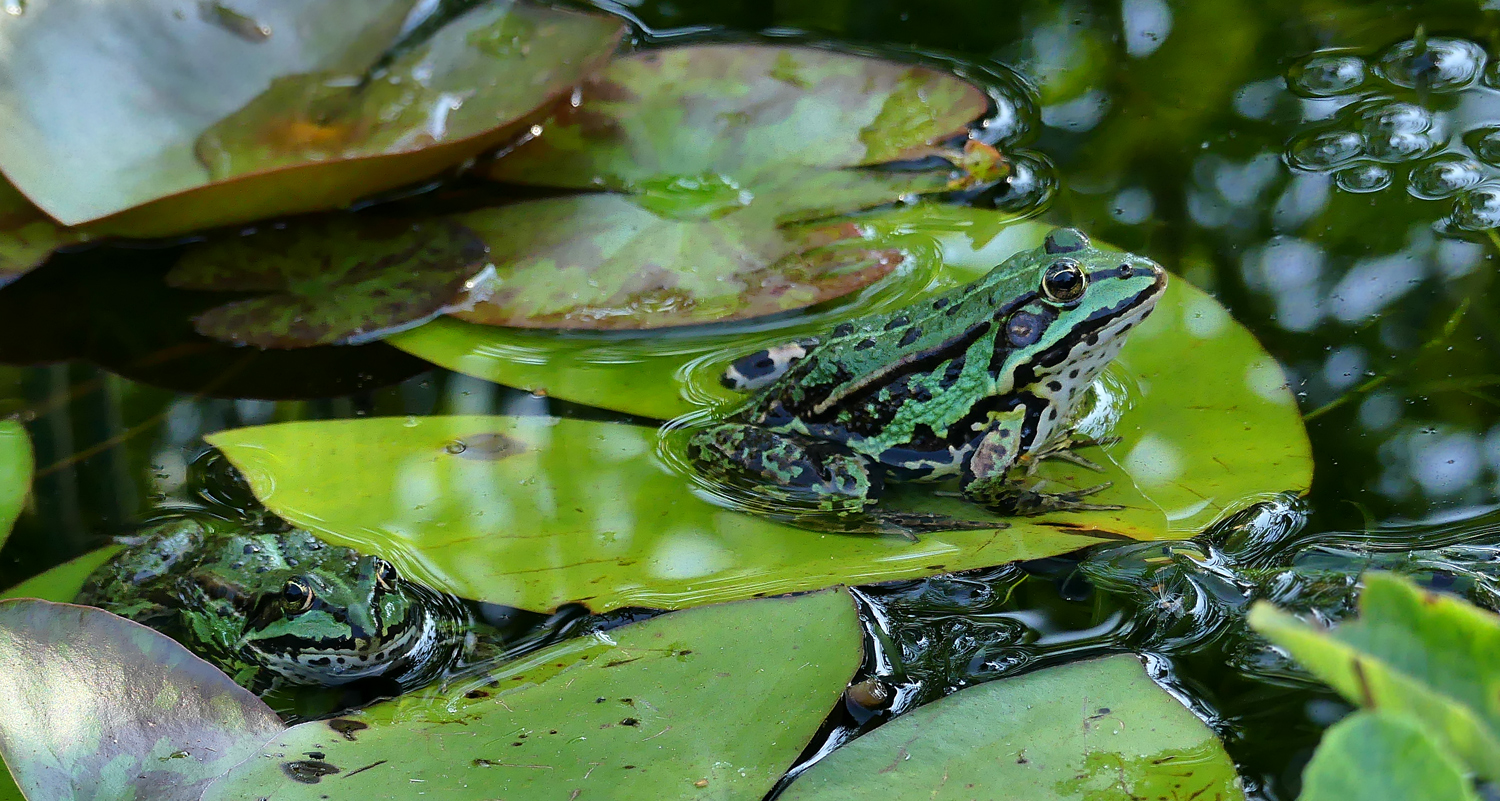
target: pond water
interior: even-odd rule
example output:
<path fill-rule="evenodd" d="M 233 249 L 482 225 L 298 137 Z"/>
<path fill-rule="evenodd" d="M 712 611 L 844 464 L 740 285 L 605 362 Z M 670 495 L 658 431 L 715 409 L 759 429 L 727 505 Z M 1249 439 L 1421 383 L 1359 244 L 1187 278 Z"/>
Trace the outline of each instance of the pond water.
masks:
<path fill-rule="evenodd" d="M 1259 2 L 1251 0 L 981 3 L 970 0 L 765 2 L 761 0 L 640 0 L 606 7 L 637 22 L 644 44 L 755 39 L 822 42 L 949 65 L 981 82 L 1012 69 L 1035 88 L 1036 108 L 1020 108 L 1006 147 L 1023 151 L 1010 184 L 970 199 L 977 205 L 1022 210 L 1154 259 L 1220 301 L 1284 367 L 1308 425 L 1316 476 L 1306 497 L 1269 497 L 1193 542 L 1117 545 L 957 575 L 865 587 L 856 591 L 874 649 L 866 662 L 895 688 L 894 710 L 905 710 L 968 685 L 1092 656 L 1133 650 L 1222 736 L 1255 799 L 1291 799 L 1320 733 L 1350 707 L 1247 634 L 1242 615 L 1255 597 L 1336 619 L 1350 612 L 1356 573 L 1368 565 L 1396 569 L 1495 609 L 1500 599 L 1500 313 L 1490 295 L 1500 243 L 1500 60 L 1486 60 L 1500 36 L 1500 15 L 1478 2 Z M 250 504 L 208 466 L 207 433 L 275 421 L 443 414 L 543 415 L 653 425 L 655 421 L 518 391 L 440 368 L 383 344 L 274 353 L 219 345 L 191 334 L 190 316 L 234 296 L 167 289 L 161 280 L 179 248 L 104 245 L 67 252 L 0 292 L 0 404 L 0 415 L 21 412 L 37 452 L 35 501 L 0 554 L 0 586 L 7 586 L 97 547 L 155 514 L 205 506 L 205 481 L 222 509 Z M 851 706 L 829 723 L 807 758 L 891 716 Z M 435 208 L 472 188 L 460 185 L 402 202 Z M 602 626 L 645 615 L 625 610 L 596 622 Z"/>

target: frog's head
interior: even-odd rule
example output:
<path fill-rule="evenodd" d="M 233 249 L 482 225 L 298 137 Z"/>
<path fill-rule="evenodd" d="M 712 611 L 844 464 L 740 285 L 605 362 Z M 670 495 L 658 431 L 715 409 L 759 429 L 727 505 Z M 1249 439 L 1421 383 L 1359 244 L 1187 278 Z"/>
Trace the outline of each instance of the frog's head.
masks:
<path fill-rule="evenodd" d="M 424 588 L 401 579 L 394 565 L 378 557 L 361 555 L 344 548 L 326 548 L 322 559 L 306 559 L 295 569 L 279 570 L 265 577 L 265 592 L 256 601 L 239 642 L 245 654 L 293 684 L 335 685 L 381 674 L 405 658 L 430 646 L 434 633 Z"/>
<path fill-rule="evenodd" d="M 995 271 L 1008 283 L 1007 295 L 1016 300 L 1002 309 L 1000 342 L 1018 394 L 1034 414 L 1024 447 L 1045 442 L 1068 420 L 1089 385 L 1120 350 L 1128 332 L 1150 313 L 1165 290 L 1168 275 L 1158 264 L 1139 256 L 1095 248 L 1081 232 L 1073 229 L 1056 229 L 1048 235 L 1040 248 L 1021 254 Z"/>

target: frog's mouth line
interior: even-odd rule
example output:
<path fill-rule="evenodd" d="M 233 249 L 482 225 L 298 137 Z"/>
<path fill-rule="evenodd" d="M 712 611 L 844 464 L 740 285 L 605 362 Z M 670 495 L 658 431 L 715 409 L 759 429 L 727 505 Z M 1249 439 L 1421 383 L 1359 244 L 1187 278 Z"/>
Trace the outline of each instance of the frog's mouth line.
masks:
<path fill-rule="evenodd" d="M 432 649 L 437 638 L 436 625 L 430 616 L 424 615 L 419 624 L 403 627 L 397 635 L 388 639 L 347 637 L 310 639 L 287 636 L 248 642 L 245 647 L 265 666 L 288 679 L 310 683 L 337 684 L 383 674 L 395 666 L 424 661 L 423 655 Z"/>

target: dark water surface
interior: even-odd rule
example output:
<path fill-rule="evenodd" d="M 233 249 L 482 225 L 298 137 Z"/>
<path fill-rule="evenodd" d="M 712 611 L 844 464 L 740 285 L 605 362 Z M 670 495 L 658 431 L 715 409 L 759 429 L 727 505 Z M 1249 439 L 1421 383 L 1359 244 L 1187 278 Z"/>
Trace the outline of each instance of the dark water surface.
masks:
<path fill-rule="evenodd" d="M 1500 14 L 1474 2 L 1354 3 L 1231 0 L 1084 2 L 649 0 L 610 7 L 643 25 L 643 42 L 773 36 L 958 60 L 973 76 L 1006 65 L 1032 82 L 1040 103 L 1014 139 L 1030 153 L 1014 185 L 977 201 L 1011 207 L 1045 197 L 1042 215 L 1157 260 L 1217 297 L 1285 366 L 1306 416 L 1317 466 L 1311 494 L 1261 506 L 1194 544 L 1132 546 L 860 591 L 867 619 L 902 709 L 970 684 L 1060 662 L 1122 650 L 1152 654 L 1151 667 L 1222 734 L 1256 798 L 1290 799 L 1319 732 L 1348 708 L 1243 631 L 1242 612 L 1255 597 L 1335 618 L 1348 612 L 1357 571 L 1367 565 L 1399 569 L 1494 608 L 1500 544 L 1500 310 L 1490 294 L 1500 247 L 1500 73 L 1487 54 L 1500 54 Z M 277 420 L 444 413 L 549 413 L 618 421 L 620 416 L 534 397 L 431 367 L 383 345 L 270 354 L 213 344 L 192 335 L 188 315 L 222 302 L 219 296 L 164 289 L 160 280 L 177 251 L 99 247 L 63 255 L 0 293 L 0 398 L 20 398 L 39 455 L 35 502 L 0 555 L 0 586 L 10 584 L 89 549 L 160 509 L 195 504 L 189 473 L 207 432 Z M 829 728 L 835 740 L 876 721 L 853 709 Z"/>

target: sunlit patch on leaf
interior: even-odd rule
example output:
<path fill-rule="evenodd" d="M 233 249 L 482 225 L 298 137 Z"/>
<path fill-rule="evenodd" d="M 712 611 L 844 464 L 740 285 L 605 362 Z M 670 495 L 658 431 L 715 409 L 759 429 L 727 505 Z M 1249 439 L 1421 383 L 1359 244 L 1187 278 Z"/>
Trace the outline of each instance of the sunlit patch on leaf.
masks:
<path fill-rule="evenodd" d="M 197 799 L 208 782 L 250 756 L 283 729 L 279 718 L 252 694 L 166 636 L 98 609 L 33 600 L 11 600 L 0 603 L 0 751 L 16 782 L 29 799 L 146 798 L 182 801 Z"/>
<path fill-rule="evenodd" d="M 906 256 L 901 251 L 872 244 L 869 233 L 852 224 L 812 222 L 836 215 L 1004 177 L 1006 162 L 992 147 L 950 144 L 988 109 L 988 99 L 979 88 L 938 70 L 811 48 L 750 45 L 699 45 L 641 52 L 615 60 L 579 93 L 580 104 L 560 106 L 534 136 L 488 167 L 489 177 L 508 182 L 613 193 L 572 195 L 475 212 L 462 217 L 492 245 L 502 289 L 489 299 L 455 315 L 472 322 L 513 327 L 612 329 L 658 328 L 757 317 L 813 305 L 869 285 L 890 273 Z M 872 165 L 942 154 L 935 169 L 884 169 Z"/>
<path fill-rule="evenodd" d="M 200 333 L 230 342 L 269 348 L 286 348 L 363 342 L 421 323 L 468 300 L 468 289 L 480 290 L 483 280 L 473 281 L 486 263 L 486 246 L 472 231 L 451 221 L 415 222 L 342 216 L 215 241 L 189 250 L 168 276 L 168 284 L 186 289 L 275 292 L 279 294 L 233 302 L 197 315 L 194 325 Z"/>
<path fill-rule="evenodd" d="M 31 201 L 68 226 L 97 220 L 96 230 L 139 236 L 164 235 L 290 213 L 340 207 L 367 194 L 424 179 L 514 136 L 528 116 L 565 94 L 614 50 L 625 26 L 616 18 L 508 2 L 484 3 L 418 43 L 393 50 L 413 0 L 366 0 L 307 4 L 246 0 L 171 5 L 140 0 L 104 4 L 57 0 L 33 5 L 0 29 L 0 68 L 13 79 L 0 94 L 0 110 L 9 125 L 0 147 L 0 168 Z"/>
<path fill-rule="evenodd" d="M 504 798 L 604 798 L 620 800 L 678 798 L 762 798 L 793 763 L 836 703 L 862 659 L 861 631 L 850 597 L 841 590 L 792 598 L 752 601 L 670 614 L 545 649 L 495 673 L 391 700 L 334 721 L 310 722 L 291 728 L 209 789 L 204 800 L 253 798 L 314 799 L 336 792 L 339 797 L 384 798 L 416 786 L 431 797 L 463 801 Z"/>
<path fill-rule="evenodd" d="M 1234 766 L 1211 731 L 1186 708 L 1147 676 L 1136 656 L 1123 655 L 1051 668 L 966 689 L 902 716 L 838 749 L 795 779 L 781 798 L 791 801 L 837 801 L 876 798 L 970 799 L 978 788 L 1005 788 L 1003 798 L 1092 801 L 1098 799 L 1199 799 L 1203 801 L 1240 801 L 1244 796 Z"/>

